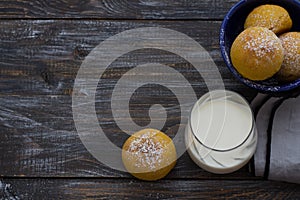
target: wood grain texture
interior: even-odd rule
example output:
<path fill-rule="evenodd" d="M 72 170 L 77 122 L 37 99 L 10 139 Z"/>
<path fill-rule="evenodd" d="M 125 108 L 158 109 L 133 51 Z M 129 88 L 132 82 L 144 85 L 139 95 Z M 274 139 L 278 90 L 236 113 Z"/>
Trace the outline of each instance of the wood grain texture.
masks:
<path fill-rule="evenodd" d="M 163 180 L 156 182 L 144 182 L 136 180 L 124 179 L 53 179 L 34 179 L 5 179 L 1 181 L 0 194 L 0 198 L 25 199 L 113 199 L 260 199 L 264 200 L 275 199 L 298 199 L 300 195 L 300 185 L 266 181 L 227 181 L 221 180 L 217 181 L 183 180 Z"/>
<path fill-rule="evenodd" d="M 218 66 L 226 87 L 239 92 L 250 100 L 256 92 L 236 81 L 224 65 L 219 52 L 218 33 L 220 22 L 202 21 L 195 21 L 191 22 L 181 21 L 174 23 L 170 21 L 143 21 L 53 20 L 11 20 L 7 21 L 1 20 L 0 25 L 1 44 L 0 49 L 0 118 L 0 144 L 1 152 L 8 152 L 0 155 L 0 176 L 69 176 L 130 177 L 125 173 L 121 173 L 110 169 L 94 159 L 86 150 L 80 141 L 73 122 L 71 104 L 71 96 L 74 80 L 82 61 L 96 45 L 109 37 L 128 29 L 150 26 L 155 26 L 173 29 L 184 33 L 196 40 L 208 51 Z M 207 91 L 206 87 L 202 79 L 186 61 L 173 54 L 152 49 L 132 52 L 117 59 L 106 72 L 99 83 L 97 91 L 96 108 L 100 125 L 111 135 L 111 139 L 120 147 L 126 138 L 116 126 L 109 108 L 112 89 L 125 70 L 144 62 L 153 62 L 164 63 L 176 68 L 189 79 L 199 97 Z M 148 111 L 151 101 L 145 104 L 144 98 L 160 95 L 158 102 L 169 105 L 169 115 L 164 130 L 170 134 L 180 124 L 177 101 L 172 94 L 161 95 L 162 93 L 150 87 L 137 93 L 141 98 L 131 102 L 132 114 L 137 123 L 144 124 L 149 122 Z M 200 169 L 191 162 L 186 154 L 178 162 L 175 170 L 170 174 L 169 178 L 216 178 L 220 177 L 229 178 L 236 177 L 243 178 L 251 176 L 246 167 L 232 175 L 225 176 L 212 175 Z"/>
<path fill-rule="evenodd" d="M 226 67 L 220 54 L 219 45 L 219 34 L 220 22 L 206 21 L 178 21 L 175 23 L 171 21 L 99 21 L 89 20 L 85 21 L 69 20 L 28 20 L 24 21 L 14 20 L 5 21 L 3 19 L 0 23 L 0 35 L 1 39 L 0 44 L 0 85 L 1 95 L 70 95 L 72 91 L 74 81 L 78 70 L 84 58 L 88 55 L 91 50 L 101 42 L 116 34 L 129 29 L 152 26 L 172 29 L 183 33 L 191 37 L 203 46 L 209 53 L 218 67 L 223 79 L 225 86 L 243 93 L 250 100 L 255 91 L 248 89 L 234 78 Z M 113 72 L 106 75 L 107 79 L 117 79 L 125 69 L 147 61 L 162 63 L 178 67 L 180 71 L 188 75 L 193 79 L 194 83 L 199 85 L 203 84 L 197 76 L 193 76 L 195 71 L 188 65 L 186 61 L 166 52 L 158 51 L 138 51 L 123 56 L 115 61 L 112 67 L 116 68 Z"/>
<path fill-rule="evenodd" d="M 40 18 L 44 19 L 55 18 L 81 18 L 114 19 L 216 19 L 221 20 L 233 4 L 239 1 L 237 0 L 232 0 L 228 1 L 216 0 L 211 1 L 207 0 L 200 1 L 194 0 L 179 0 L 175 1 L 161 0 L 99 0 L 77 0 L 73 1 L 59 0 L 55 1 L 39 0 L 34 1 L 18 0 L 14 0 L 10 1 L 6 0 L 0 0 L 0 18 L 18 18 L 22 19 L 26 18 L 35 19 Z"/>
<path fill-rule="evenodd" d="M 0 176 L 5 177 L 16 176 L 45 177 L 131 177 L 131 176 L 124 172 L 120 172 L 109 168 L 91 156 L 85 148 L 80 140 L 75 128 L 72 116 L 71 101 L 71 97 L 67 96 L 9 96 L 7 97 L 0 97 L 0 118 L 2 119 L 0 123 L 0 152 L 7 152 L 0 154 Z M 168 176 L 169 179 L 185 178 L 212 179 L 222 178 L 227 179 L 244 179 L 253 178 L 251 174 L 246 166 L 235 173 L 227 175 L 214 175 L 201 169 L 192 162 L 186 153 L 178 161 L 176 167 Z M 109 139 L 118 146 L 122 146 L 128 136 L 117 129 L 112 116 L 104 118 L 100 118 L 100 124 L 108 135 Z M 177 126 L 176 113 L 168 117 L 165 130 L 171 137 L 172 133 L 172 128 Z M 104 107 L 99 106 L 95 110 L 105 110 Z"/>
<path fill-rule="evenodd" d="M 202 45 L 209 53 L 218 67 L 227 89 L 237 91 L 251 101 L 256 92 L 239 83 L 228 71 L 220 55 L 218 39 L 220 25 L 226 13 L 239 0 L 206 0 L 202 1 L 190 0 L 169 1 L 165 0 L 77 0 L 73 1 L 61 0 L 52 1 L 42 0 L 31 1 L 21 0 L 0 0 L 0 176 L 0 199 L 39 199 L 201 199 L 299 199 L 299 185 L 266 181 L 252 175 L 246 166 L 234 173 L 225 175 L 217 175 L 206 172 L 194 164 L 186 153 L 178 160 L 176 166 L 165 179 L 155 182 L 145 182 L 134 179 L 127 173 L 114 170 L 104 165 L 91 156 L 81 142 L 75 128 L 71 109 L 72 99 L 73 85 L 78 70 L 83 60 L 99 43 L 116 34 L 129 29 L 151 26 L 169 28 L 186 34 Z M 168 52 L 149 49 L 129 53 L 115 60 L 99 82 L 96 95 L 96 111 L 100 126 L 106 130 L 107 137 L 119 147 L 128 136 L 117 128 L 110 110 L 110 97 L 115 84 L 125 71 L 144 62 L 156 62 L 165 64 L 179 71 L 189 80 L 198 97 L 207 91 L 202 77 L 196 74 L 192 66 L 184 60 Z M 136 92 L 130 103 L 131 114 L 134 121 L 139 124 L 149 123 L 148 110 L 152 100 L 166 106 L 168 115 L 164 130 L 172 138 L 178 127 L 179 121 L 178 103 L 172 94 L 149 86 Z"/>

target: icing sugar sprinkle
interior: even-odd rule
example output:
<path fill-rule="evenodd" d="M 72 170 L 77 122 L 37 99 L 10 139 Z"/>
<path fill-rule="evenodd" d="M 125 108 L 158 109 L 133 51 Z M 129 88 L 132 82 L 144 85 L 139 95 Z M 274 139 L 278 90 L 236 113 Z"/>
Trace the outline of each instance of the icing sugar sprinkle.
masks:
<path fill-rule="evenodd" d="M 294 66 L 290 69 L 294 71 L 295 71 L 298 66 L 299 66 L 300 62 L 300 54 L 297 53 L 300 51 L 300 40 L 298 40 L 289 35 L 287 35 L 282 37 L 281 38 L 285 51 L 285 55 L 284 64 L 286 64 L 290 66 Z"/>
<path fill-rule="evenodd" d="M 165 145 L 164 143 L 159 141 L 153 137 L 158 133 L 149 131 L 140 136 L 135 138 L 131 143 L 129 147 L 127 152 L 130 156 L 134 156 L 134 158 L 137 158 L 135 165 L 137 167 L 143 167 L 147 168 L 154 169 L 158 166 L 160 166 L 163 159 L 163 154 L 165 151 Z"/>
<path fill-rule="evenodd" d="M 260 32 L 258 37 L 251 37 L 250 41 L 249 38 L 244 46 L 244 49 L 247 50 L 251 51 L 255 53 L 256 57 L 261 58 L 265 56 L 266 56 L 266 54 L 280 50 L 277 45 L 276 43 L 279 42 L 275 38 L 270 35 L 269 35 L 264 32 Z M 273 59 L 275 57 L 275 53 L 273 53 L 272 55 Z"/>

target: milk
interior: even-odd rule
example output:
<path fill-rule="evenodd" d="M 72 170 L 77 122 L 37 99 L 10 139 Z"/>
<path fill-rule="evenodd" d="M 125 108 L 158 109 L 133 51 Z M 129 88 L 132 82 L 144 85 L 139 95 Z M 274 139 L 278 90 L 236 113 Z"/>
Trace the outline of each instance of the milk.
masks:
<path fill-rule="evenodd" d="M 195 163 L 206 170 L 215 173 L 229 173 L 237 170 L 247 163 L 254 153 L 256 146 L 257 137 L 256 130 L 251 109 L 245 100 L 236 93 L 228 91 L 215 91 L 210 95 L 208 94 L 202 97 L 195 105 L 192 110 L 186 132 L 185 139 L 189 154 Z"/>

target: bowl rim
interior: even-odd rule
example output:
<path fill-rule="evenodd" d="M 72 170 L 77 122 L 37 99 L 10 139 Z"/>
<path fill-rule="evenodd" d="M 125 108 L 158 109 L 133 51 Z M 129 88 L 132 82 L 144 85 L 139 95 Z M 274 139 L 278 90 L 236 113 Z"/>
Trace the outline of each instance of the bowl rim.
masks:
<path fill-rule="evenodd" d="M 292 90 L 300 86 L 300 78 L 294 81 L 289 83 L 285 83 L 281 85 L 274 86 L 266 85 L 251 80 L 243 77 L 234 67 L 231 62 L 230 55 L 226 52 L 225 39 L 225 28 L 227 27 L 228 21 L 232 16 L 240 7 L 241 6 L 246 3 L 250 1 L 246 0 L 241 0 L 232 6 L 225 16 L 222 22 L 220 30 L 219 41 L 220 46 L 221 54 L 225 63 L 227 67 L 234 76 L 245 85 L 247 86 L 255 89 L 262 92 L 273 92 L 277 93 L 280 92 L 284 92 Z M 291 0 L 295 3 L 300 6 L 300 1 Z M 263 5 L 263 1 L 262 4 L 260 5 Z"/>

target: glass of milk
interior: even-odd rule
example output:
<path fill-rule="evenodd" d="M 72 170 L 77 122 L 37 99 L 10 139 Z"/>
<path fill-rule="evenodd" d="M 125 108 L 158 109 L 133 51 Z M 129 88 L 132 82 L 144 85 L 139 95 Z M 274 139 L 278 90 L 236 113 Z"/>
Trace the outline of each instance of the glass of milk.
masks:
<path fill-rule="evenodd" d="M 245 99 L 235 92 L 223 90 L 215 90 L 204 95 L 196 102 L 192 109 L 186 129 L 185 134 L 185 142 L 190 156 L 195 163 L 202 168 L 210 172 L 220 174 L 233 172 L 239 169 L 247 163 L 253 155 L 255 151 L 257 142 L 257 132 L 252 111 L 249 105 Z"/>

